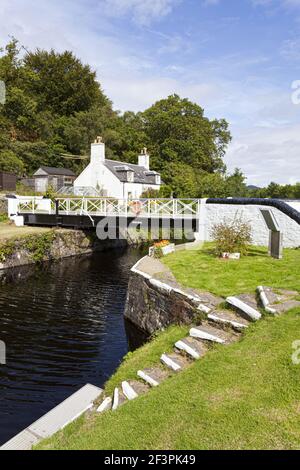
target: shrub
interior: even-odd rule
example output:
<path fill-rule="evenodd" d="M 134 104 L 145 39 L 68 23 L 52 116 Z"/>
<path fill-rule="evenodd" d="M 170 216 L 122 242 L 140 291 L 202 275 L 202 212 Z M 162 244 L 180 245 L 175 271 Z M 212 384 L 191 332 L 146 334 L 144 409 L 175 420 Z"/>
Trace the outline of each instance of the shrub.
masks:
<path fill-rule="evenodd" d="M 247 253 L 247 250 L 252 241 L 252 231 L 250 223 L 247 221 L 243 220 L 241 216 L 236 216 L 232 222 L 224 221 L 213 226 L 211 232 L 212 237 L 216 245 L 216 251 L 218 255 L 220 255 L 225 252 L 228 253 L 233 253 L 238 252 L 244 255 Z"/>
<path fill-rule="evenodd" d="M 7 215 L 5 214 L 1 214 L 0 212 L 0 222 L 7 222 L 9 219 Z"/>

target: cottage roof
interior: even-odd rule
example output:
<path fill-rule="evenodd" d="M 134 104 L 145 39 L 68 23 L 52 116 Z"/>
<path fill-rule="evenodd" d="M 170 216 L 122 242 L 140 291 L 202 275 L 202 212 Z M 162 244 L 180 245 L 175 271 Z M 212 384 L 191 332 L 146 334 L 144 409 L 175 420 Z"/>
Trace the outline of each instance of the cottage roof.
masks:
<path fill-rule="evenodd" d="M 57 168 L 53 167 L 41 166 L 40 169 L 41 169 L 49 175 L 60 176 L 76 176 L 74 172 L 72 170 L 64 168 Z"/>
<path fill-rule="evenodd" d="M 156 184 L 155 180 L 155 176 L 160 174 L 156 172 L 148 170 L 147 168 L 138 165 L 125 162 L 122 162 L 114 160 L 105 159 L 104 164 L 121 182 L 127 182 L 127 171 L 132 171 L 134 174 L 134 183 L 149 184 L 154 185 Z"/>

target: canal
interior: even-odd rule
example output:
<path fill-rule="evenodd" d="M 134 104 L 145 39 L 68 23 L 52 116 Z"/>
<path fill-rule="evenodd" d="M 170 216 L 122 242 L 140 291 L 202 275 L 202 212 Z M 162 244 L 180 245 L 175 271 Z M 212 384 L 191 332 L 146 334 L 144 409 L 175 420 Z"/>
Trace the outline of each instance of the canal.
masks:
<path fill-rule="evenodd" d="M 141 252 L 129 249 L 95 254 L 89 257 L 69 258 L 57 263 L 39 267 L 24 268 L 14 272 L 0 281 L 0 339 L 6 343 L 7 353 L 7 365 L 0 365 L 0 444 L 2 444 L 88 382 L 101 387 L 118 366 L 122 358 L 128 351 L 137 348 L 145 339 L 131 326 L 124 323 L 123 314 L 130 269 L 141 256 Z"/>

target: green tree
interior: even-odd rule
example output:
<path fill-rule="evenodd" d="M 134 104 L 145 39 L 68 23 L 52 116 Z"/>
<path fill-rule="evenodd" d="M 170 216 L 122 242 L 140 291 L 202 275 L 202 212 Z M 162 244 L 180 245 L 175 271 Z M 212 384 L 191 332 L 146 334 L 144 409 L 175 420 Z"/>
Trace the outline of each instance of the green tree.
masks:
<path fill-rule="evenodd" d="M 233 171 L 235 172 L 231 175 L 227 176 L 226 181 L 226 190 L 228 197 L 246 197 L 247 195 L 247 188 L 245 183 L 246 179 L 245 175 L 242 173 L 240 169 L 237 168 Z"/>
<path fill-rule="evenodd" d="M 104 105 L 108 101 L 102 92 L 99 84 L 96 80 L 96 74 L 92 71 L 88 65 L 85 65 L 69 51 L 61 53 L 56 53 L 53 49 L 50 52 L 38 49 L 34 52 L 29 52 L 24 59 L 24 70 L 31 76 L 31 80 L 26 84 L 26 88 L 29 93 L 38 97 L 39 110 L 50 110 L 55 114 L 69 116 L 77 112 L 89 110 L 94 104 Z"/>
<path fill-rule="evenodd" d="M 157 102 L 142 114 L 144 129 L 149 141 L 149 147 L 152 152 L 152 158 L 155 169 L 163 169 L 163 177 L 168 171 L 168 162 L 177 162 L 189 165 L 196 170 L 212 173 L 218 170 L 223 172 L 226 168 L 222 159 L 226 148 L 231 139 L 227 124 L 225 120 L 217 121 L 218 120 L 211 121 L 204 116 L 204 110 L 198 105 L 186 99 L 182 99 L 177 95 L 173 95 L 165 99 Z"/>
<path fill-rule="evenodd" d="M 24 165 L 21 159 L 19 159 L 15 153 L 9 150 L 4 150 L 0 151 L 0 171 L 2 171 L 14 173 L 18 175 L 18 176 L 22 176 L 24 171 Z"/>

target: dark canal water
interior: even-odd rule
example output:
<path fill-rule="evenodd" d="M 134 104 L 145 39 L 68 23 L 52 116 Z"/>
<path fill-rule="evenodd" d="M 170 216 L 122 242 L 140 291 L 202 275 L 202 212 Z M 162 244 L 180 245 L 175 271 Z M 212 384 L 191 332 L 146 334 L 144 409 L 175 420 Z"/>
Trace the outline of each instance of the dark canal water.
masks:
<path fill-rule="evenodd" d="M 7 365 L 0 365 L 0 445 L 30 424 L 88 382 L 101 387 L 118 365 L 125 354 L 141 344 L 145 338 L 141 338 L 139 333 L 124 323 L 123 314 L 130 268 L 141 256 L 140 252 L 133 250 L 121 250 L 95 254 L 90 257 L 72 258 L 41 268 L 23 269 L 13 274 L 13 278 L 0 281 L 0 340 L 5 341 L 7 350 Z"/>

